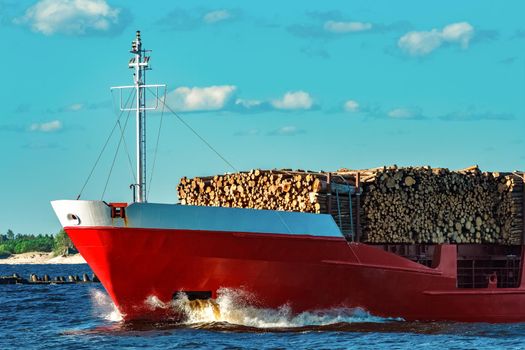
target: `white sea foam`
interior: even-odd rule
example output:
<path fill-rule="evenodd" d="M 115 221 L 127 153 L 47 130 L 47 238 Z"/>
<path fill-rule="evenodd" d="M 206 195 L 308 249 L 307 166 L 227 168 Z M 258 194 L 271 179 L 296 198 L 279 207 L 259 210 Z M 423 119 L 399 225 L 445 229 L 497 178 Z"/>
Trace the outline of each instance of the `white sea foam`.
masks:
<path fill-rule="evenodd" d="M 289 306 L 284 305 L 276 309 L 257 308 L 253 296 L 243 291 L 228 289 L 219 289 L 217 299 L 204 301 L 196 300 L 190 302 L 184 294 L 170 303 L 164 303 L 154 296 L 147 298 L 146 303 L 151 309 L 162 308 L 173 308 L 185 315 L 185 323 L 189 325 L 194 324 L 221 322 L 251 327 L 264 328 L 283 328 L 313 326 L 321 326 L 339 323 L 374 322 L 384 322 L 394 320 L 374 316 L 362 309 L 337 308 L 328 310 L 323 310 L 294 314 Z"/>
<path fill-rule="evenodd" d="M 145 304 L 150 310 L 161 309 L 171 308 L 171 303 L 164 303 L 156 296 L 153 295 L 148 297 L 145 301 Z"/>
<path fill-rule="evenodd" d="M 380 323 L 400 319 L 385 318 L 374 316 L 362 309 L 335 308 L 327 310 L 321 310 L 294 314 L 288 305 L 284 305 L 276 309 L 261 308 L 256 306 L 257 302 L 253 295 L 241 290 L 223 288 L 218 291 L 216 299 L 208 300 L 188 300 L 187 296 L 183 294 L 174 300 L 166 303 L 153 295 L 148 297 L 145 301 L 146 306 L 151 310 L 162 309 L 173 309 L 181 313 L 184 317 L 184 323 L 188 325 L 222 322 L 237 325 L 260 328 L 286 328 L 310 326 L 322 326 L 339 323 L 350 323 L 371 322 Z M 123 321 L 123 316 L 118 310 L 108 295 L 103 291 L 93 288 L 90 293 L 94 316 L 113 322 Z"/>
<path fill-rule="evenodd" d="M 91 289 L 90 294 L 91 302 L 93 306 L 93 312 L 95 316 L 106 320 L 114 322 L 118 322 L 123 320 L 123 315 L 119 311 L 111 299 L 104 291 L 97 289 Z"/>

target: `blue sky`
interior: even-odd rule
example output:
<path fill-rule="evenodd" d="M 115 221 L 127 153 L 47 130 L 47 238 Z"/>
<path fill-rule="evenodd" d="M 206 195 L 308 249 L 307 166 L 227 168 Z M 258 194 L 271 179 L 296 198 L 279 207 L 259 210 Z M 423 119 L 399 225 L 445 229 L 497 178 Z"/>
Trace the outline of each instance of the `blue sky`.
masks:
<path fill-rule="evenodd" d="M 255 168 L 294 168 L 318 170 L 374 167 L 389 164 L 460 168 L 475 164 L 487 170 L 525 170 L 525 60 L 525 26 L 522 19 L 525 5 L 522 1 L 263 1 L 222 1 L 0 0 L 0 32 L 4 48 L 1 93 L 0 135 L 3 200 L 0 205 L 0 232 L 53 233 L 60 228 L 48 202 L 52 199 L 76 198 L 118 116 L 109 86 L 132 83 L 128 65 L 130 43 L 139 28 L 146 48 L 153 50 L 148 82 L 168 84 L 167 102 L 240 171 Z M 176 203 L 176 185 L 181 176 L 197 176 L 228 172 L 230 168 L 176 119 L 165 112 L 149 201 Z M 133 178 L 127 156 L 121 146 L 103 198 L 108 201 L 130 201 Z M 81 197 L 100 200 L 120 136 L 115 133 Z M 148 114 L 149 166 L 151 170 L 161 113 Z M 125 132 L 127 148 L 133 160 L 134 119 L 130 120 Z"/>

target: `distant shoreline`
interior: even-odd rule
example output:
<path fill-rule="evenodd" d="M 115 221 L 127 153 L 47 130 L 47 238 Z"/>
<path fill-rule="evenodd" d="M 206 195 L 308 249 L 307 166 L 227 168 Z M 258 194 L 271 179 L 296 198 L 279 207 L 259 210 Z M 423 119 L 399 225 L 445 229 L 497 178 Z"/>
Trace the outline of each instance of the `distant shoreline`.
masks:
<path fill-rule="evenodd" d="M 6 258 L 0 259 L 0 265 L 9 265 L 32 264 L 85 264 L 86 262 L 80 254 L 76 254 L 65 256 L 54 256 L 52 252 L 51 253 L 41 252 L 29 252 L 27 253 L 17 254 L 13 254 Z"/>

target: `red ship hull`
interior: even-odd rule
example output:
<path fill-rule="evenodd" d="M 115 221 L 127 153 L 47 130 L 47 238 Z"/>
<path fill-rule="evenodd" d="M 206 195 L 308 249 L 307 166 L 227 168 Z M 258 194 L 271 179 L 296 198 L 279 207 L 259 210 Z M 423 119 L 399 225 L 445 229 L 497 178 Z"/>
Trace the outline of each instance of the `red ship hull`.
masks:
<path fill-rule="evenodd" d="M 489 284 L 489 288 L 457 289 L 457 254 L 455 245 L 440 245 L 435 250 L 433 268 L 427 267 L 376 247 L 358 243 L 347 243 L 344 238 L 301 235 L 160 229 L 101 227 L 65 227 L 67 233 L 100 280 L 126 320 L 157 319 L 161 317 L 177 317 L 168 310 L 155 310 L 146 303 L 147 298 L 154 296 L 164 303 L 170 302 L 178 291 L 210 292 L 213 299 L 220 288 L 240 289 L 255 296 L 257 307 L 272 308 L 288 305 L 294 313 L 335 308 L 362 308 L 374 315 L 424 321 L 440 320 L 476 322 L 525 322 L 525 288 L 498 288 Z"/>

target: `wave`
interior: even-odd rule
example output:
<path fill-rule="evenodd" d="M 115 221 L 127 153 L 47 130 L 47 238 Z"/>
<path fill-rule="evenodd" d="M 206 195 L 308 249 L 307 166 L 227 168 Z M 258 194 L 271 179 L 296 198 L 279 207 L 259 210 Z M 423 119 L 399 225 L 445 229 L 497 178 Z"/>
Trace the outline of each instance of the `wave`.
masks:
<path fill-rule="evenodd" d="M 252 328 L 276 329 L 281 328 L 297 328 L 313 326 L 324 326 L 338 324 L 363 323 L 381 323 L 395 321 L 400 321 L 400 319 L 376 317 L 361 308 L 337 308 L 305 312 L 295 314 L 287 304 L 275 309 L 259 308 L 253 295 L 241 290 L 223 288 L 218 290 L 216 299 L 204 300 L 188 300 L 187 296 L 183 294 L 169 303 L 164 303 L 154 296 L 150 296 L 146 301 L 146 305 L 153 310 L 159 308 L 172 308 L 183 315 L 183 324 L 190 326 L 200 326 L 208 324 L 217 325 L 229 324 Z"/>
<path fill-rule="evenodd" d="M 109 296 L 103 291 L 99 289 L 91 289 L 89 292 L 92 306 L 93 304 L 93 313 L 95 317 L 103 319 L 108 321 L 115 322 L 120 322 L 124 319 L 122 314 L 119 311 Z"/>

